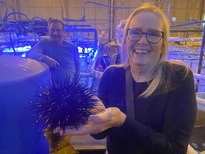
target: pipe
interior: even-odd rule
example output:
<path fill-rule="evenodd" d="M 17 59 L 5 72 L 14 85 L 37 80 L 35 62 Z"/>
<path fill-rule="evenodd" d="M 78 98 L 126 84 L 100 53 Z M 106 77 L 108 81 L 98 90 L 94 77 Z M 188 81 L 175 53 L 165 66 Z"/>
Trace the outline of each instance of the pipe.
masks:
<path fill-rule="evenodd" d="M 201 72 L 201 68 L 203 60 L 204 52 L 204 47 L 205 41 L 204 43 L 205 39 L 205 26 L 204 24 L 203 31 L 202 43 L 200 51 L 200 57 L 198 67 L 197 73 L 200 74 Z"/>

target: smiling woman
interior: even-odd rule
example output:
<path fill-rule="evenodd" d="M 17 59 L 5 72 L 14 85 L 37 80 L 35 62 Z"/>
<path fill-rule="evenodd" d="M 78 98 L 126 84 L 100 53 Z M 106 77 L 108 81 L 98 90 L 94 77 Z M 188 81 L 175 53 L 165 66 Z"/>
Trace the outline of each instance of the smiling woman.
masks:
<path fill-rule="evenodd" d="M 159 62 L 161 57 L 163 40 L 161 39 L 163 35 L 163 31 L 164 29 L 162 25 L 162 22 L 158 16 L 152 13 L 148 12 L 141 12 L 137 15 L 133 16 L 132 20 L 130 21 L 129 26 L 124 28 L 130 29 L 132 29 L 127 32 L 127 35 L 125 49 L 129 59 L 130 68 L 133 73 L 132 74 L 133 77 L 137 82 L 142 80 L 146 82 L 151 80 L 153 75 L 154 68 L 158 63 Z M 135 34 L 133 37 L 133 33 Z"/>
<path fill-rule="evenodd" d="M 110 66 L 105 71 L 100 82 L 98 92 L 98 96 L 102 101 L 106 108 L 104 111 L 90 116 L 88 124 L 83 126 L 78 130 L 67 130 L 63 133 L 68 134 L 83 134 L 87 133 L 92 134 L 93 138 L 100 139 L 107 138 L 107 149 L 109 154 L 150 154 L 154 153 L 173 154 L 186 154 L 188 145 L 194 125 L 196 114 L 196 102 L 193 75 L 190 69 L 185 65 L 171 61 L 167 61 L 166 57 L 168 50 L 168 45 L 169 25 L 166 17 L 162 11 L 157 7 L 149 4 L 146 4 L 133 11 L 126 21 L 123 33 L 123 37 L 121 43 L 120 56 L 122 64 Z"/>

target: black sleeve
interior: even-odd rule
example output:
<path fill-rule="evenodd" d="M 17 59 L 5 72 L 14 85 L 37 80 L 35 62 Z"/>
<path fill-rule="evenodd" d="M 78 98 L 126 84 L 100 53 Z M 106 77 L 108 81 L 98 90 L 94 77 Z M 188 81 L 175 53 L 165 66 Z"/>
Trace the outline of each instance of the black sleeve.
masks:
<path fill-rule="evenodd" d="M 148 127 L 132 119 L 127 118 L 124 124 L 120 127 L 116 128 L 112 128 L 112 131 L 118 134 L 128 142 L 132 144 L 138 146 L 146 147 L 146 151 L 149 152 L 158 154 L 160 153 L 165 154 L 186 154 L 187 147 L 193 130 L 196 116 L 196 101 L 194 88 L 193 75 L 190 70 L 187 76 L 174 90 L 170 91 L 166 100 L 166 104 L 164 116 L 164 123 L 162 129 L 162 133 L 159 133 Z"/>
<path fill-rule="evenodd" d="M 121 111 L 125 111 L 125 104 L 123 100 L 125 99 L 125 89 L 121 87 L 125 87 L 125 72 L 124 68 L 120 67 L 112 66 L 110 67 L 108 67 L 103 74 L 102 78 L 101 78 L 98 90 L 98 96 L 104 104 L 106 108 L 111 107 L 117 107 L 121 109 Z M 110 129 L 107 130 L 101 133 L 95 135 L 91 135 L 96 139 L 102 139 L 106 137 L 110 131 Z"/>

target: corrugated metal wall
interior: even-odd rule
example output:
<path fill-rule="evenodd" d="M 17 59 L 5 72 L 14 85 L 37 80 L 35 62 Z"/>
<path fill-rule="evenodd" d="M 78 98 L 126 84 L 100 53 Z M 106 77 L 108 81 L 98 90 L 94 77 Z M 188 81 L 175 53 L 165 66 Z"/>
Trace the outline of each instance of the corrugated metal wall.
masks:
<path fill-rule="evenodd" d="M 91 1 L 81 0 L 28 0 L 5 0 L 0 2 L 6 2 L 8 9 L 8 13 L 13 12 L 20 12 L 25 14 L 30 19 L 36 16 L 38 16 L 45 19 L 49 19 L 51 17 L 56 17 L 61 18 L 72 19 L 76 20 L 69 24 L 90 24 L 93 28 L 97 29 L 99 36 L 101 41 L 109 41 L 115 39 L 115 29 L 121 19 L 126 19 L 132 10 L 137 7 L 142 3 L 147 2 L 154 3 L 163 9 L 166 14 L 171 18 L 176 17 L 177 21 L 191 20 L 200 20 L 203 18 L 204 8 L 204 0 L 163 0 L 165 1 L 157 0 L 96 0 Z M 6 11 L 3 3 L 0 3 L 0 16 L 3 20 L 4 15 Z M 25 18 L 22 16 L 18 16 L 17 14 L 16 18 Z M 174 36 L 179 34 L 172 33 L 173 37 Z M 181 23 L 170 23 L 174 25 Z M 86 20 L 81 21 L 83 17 Z"/>

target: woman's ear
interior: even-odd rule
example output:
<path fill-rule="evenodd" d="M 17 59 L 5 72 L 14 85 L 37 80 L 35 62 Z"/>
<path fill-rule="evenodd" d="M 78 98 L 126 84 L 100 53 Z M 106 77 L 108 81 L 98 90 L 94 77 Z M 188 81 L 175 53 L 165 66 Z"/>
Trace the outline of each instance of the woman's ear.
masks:
<path fill-rule="evenodd" d="M 161 51 L 163 51 L 165 47 L 163 39 L 162 38 L 162 42 Z"/>
<path fill-rule="evenodd" d="M 163 41 L 161 48 L 160 59 L 163 55 L 163 51 L 164 53 L 165 47 L 164 43 Z"/>
<path fill-rule="evenodd" d="M 164 42 L 161 47 L 160 57 L 160 61 L 163 55 L 164 49 Z"/>
<path fill-rule="evenodd" d="M 160 61 L 162 57 L 162 52 L 164 51 L 161 51 L 160 56 Z"/>

